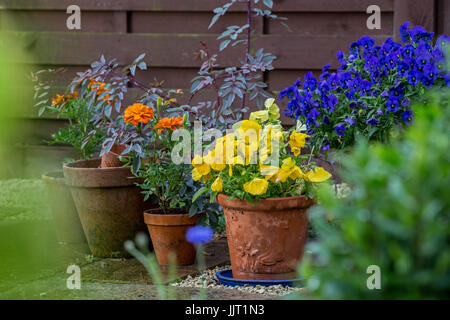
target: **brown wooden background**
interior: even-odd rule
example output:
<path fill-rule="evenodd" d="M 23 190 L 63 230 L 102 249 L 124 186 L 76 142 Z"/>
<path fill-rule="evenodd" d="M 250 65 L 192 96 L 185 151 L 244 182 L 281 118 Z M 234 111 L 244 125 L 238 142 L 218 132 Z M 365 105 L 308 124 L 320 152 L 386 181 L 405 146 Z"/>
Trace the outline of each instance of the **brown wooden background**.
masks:
<path fill-rule="evenodd" d="M 149 70 L 137 74 L 141 81 L 165 80 L 164 87 L 189 89 L 191 79 L 195 76 L 200 63 L 194 60 L 194 54 L 199 48 L 199 41 L 207 42 L 212 52 L 218 51 L 216 37 L 230 24 L 242 25 L 246 23 L 246 14 L 243 6 L 236 6 L 211 29 L 207 30 L 214 8 L 222 4 L 222 0 L 7 0 L 0 0 L 0 29 L 16 32 L 21 44 L 30 54 L 31 60 L 17 61 L 30 66 L 35 70 L 50 67 L 64 67 L 68 69 L 66 82 L 77 71 L 83 70 L 103 53 L 108 58 L 116 57 L 122 65 L 130 62 L 141 53 L 147 53 L 146 61 L 150 64 Z M 279 22 L 260 18 L 255 20 L 256 34 L 255 46 L 264 48 L 278 57 L 274 65 L 276 70 L 263 74 L 272 91 L 277 91 L 291 84 L 309 70 L 318 72 L 327 62 L 336 65 L 335 53 L 339 50 L 347 50 L 349 45 L 361 36 L 367 34 L 381 41 L 389 36 L 395 36 L 399 26 L 405 21 L 411 21 L 439 34 L 450 34 L 450 0 L 274 0 L 274 12 L 289 19 L 287 23 L 293 32 L 288 32 Z M 33 145 L 22 148 L 24 154 L 22 162 L 34 164 L 30 157 L 42 158 L 46 168 L 54 166 L 36 145 L 42 145 L 44 140 L 66 122 L 51 116 L 38 118 L 30 100 L 27 110 L 21 117 L 23 122 L 27 124 L 31 134 L 24 142 Z M 66 9 L 71 3 L 81 7 L 81 31 L 69 31 L 66 27 Z M 380 6 L 382 13 L 381 30 L 368 30 L 366 26 L 366 8 L 374 3 Z M 232 65 L 243 57 L 242 49 L 225 49 L 220 62 L 222 66 Z M 67 154 L 60 148 L 47 148 L 56 161 Z M 128 99 L 133 100 L 133 89 Z"/>

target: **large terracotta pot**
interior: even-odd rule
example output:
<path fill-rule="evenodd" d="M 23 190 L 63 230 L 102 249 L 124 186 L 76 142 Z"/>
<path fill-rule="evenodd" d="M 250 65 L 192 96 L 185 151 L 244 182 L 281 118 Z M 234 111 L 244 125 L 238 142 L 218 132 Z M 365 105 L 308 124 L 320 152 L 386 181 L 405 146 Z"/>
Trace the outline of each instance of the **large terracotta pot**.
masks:
<path fill-rule="evenodd" d="M 91 251 L 96 257 L 129 256 L 124 248 L 124 241 L 134 239 L 137 232 L 145 232 L 146 228 L 142 220 L 142 212 L 151 208 L 151 204 L 144 201 L 144 196 L 141 192 L 140 188 L 135 185 L 136 180 L 131 178 L 132 174 L 129 168 L 125 167 L 107 168 L 99 168 L 101 159 L 95 159 L 84 161 L 77 161 L 63 166 L 65 182 L 69 186 Z"/>
<path fill-rule="evenodd" d="M 162 209 L 152 209 L 144 212 L 144 220 L 147 225 L 159 265 L 168 265 L 170 252 L 176 255 L 176 265 L 190 265 L 194 263 L 196 254 L 194 246 L 186 240 L 186 232 L 188 228 L 194 226 L 198 216 L 197 215 L 191 218 L 187 213 L 167 214 L 159 214 Z"/>
<path fill-rule="evenodd" d="M 225 216 L 227 236 L 233 274 L 233 278 L 252 280 L 283 280 L 296 278 L 295 270 L 302 256 L 307 236 L 308 219 L 306 210 L 315 203 L 313 199 L 307 199 L 303 196 L 284 198 L 274 198 L 262 199 L 254 205 L 247 201 L 236 199 L 228 200 L 228 196 L 219 193 L 216 201 L 223 207 Z"/>
<path fill-rule="evenodd" d="M 47 189 L 49 205 L 52 216 L 58 241 L 63 243 L 87 245 L 86 238 L 70 191 L 64 181 L 63 170 L 44 173 L 42 177 Z"/>

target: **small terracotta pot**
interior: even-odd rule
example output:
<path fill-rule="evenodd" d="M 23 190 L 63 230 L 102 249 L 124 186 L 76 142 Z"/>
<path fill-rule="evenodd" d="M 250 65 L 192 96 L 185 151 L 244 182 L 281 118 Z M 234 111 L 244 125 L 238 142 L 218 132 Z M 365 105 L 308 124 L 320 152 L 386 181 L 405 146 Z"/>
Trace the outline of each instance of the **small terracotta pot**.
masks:
<path fill-rule="evenodd" d="M 90 248 L 95 257 L 102 257 L 129 256 L 124 247 L 124 241 L 134 239 L 137 233 L 146 231 L 146 227 L 142 220 L 142 212 L 153 207 L 149 200 L 144 203 L 144 196 L 139 187 L 135 185 L 137 179 L 132 179 L 132 174 L 129 167 L 99 168 L 100 159 L 93 159 L 84 161 L 77 161 L 63 166 L 65 181 L 69 187 Z"/>
<path fill-rule="evenodd" d="M 82 226 L 74 204 L 70 190 L 65 184 L 64 179 L 63 170 L 44 173 L 41 178 L 45 183 L 48 195 L 48 199 L 58 241 L 63 243 L 72 244 L 82 244 L 87 246 L 86 240 Z"/>
<path fill-rule="evenodd" d="M 307 209 L 314 205 L 315 201 L 302 196 L 297 197 L 261 199 L 259 203 L 252 204 L 244 200 L 234 199 L 227 201 L 229 197 L 220 193 L 217 198 L 218 204 L 222 206 L 224 210 L 228 243 L 233 274 L 234 278 L 250 280 L 283 280 L 296 278 L 296 268 L 301 259 L 306 241 L 308 224 Z"/>
<path fill-rule="evenodd" d="M 123 164 L 119 159 L 119 157 L 124 150 L 125 150 L 127 146 L 122 144 L 114 144 L 110 151 L 102 155 L 100 168 L 119 167 L 123 166 Z"/>
<path fill-rule="evenodd" d="M 169 265 L 169 255 L 172 251 L 176 256 L 176 265 L 192 265 L 195 261 L 195 247 L 185 239 L 187 228 L 195 225 L 198 215 L 190 218 L 188 214 L 158 214 L 162 209 L 152 209 L 144 212 L 144 220 L 147 225 L 151 238 L 158 262 L 161 265 Z"/>

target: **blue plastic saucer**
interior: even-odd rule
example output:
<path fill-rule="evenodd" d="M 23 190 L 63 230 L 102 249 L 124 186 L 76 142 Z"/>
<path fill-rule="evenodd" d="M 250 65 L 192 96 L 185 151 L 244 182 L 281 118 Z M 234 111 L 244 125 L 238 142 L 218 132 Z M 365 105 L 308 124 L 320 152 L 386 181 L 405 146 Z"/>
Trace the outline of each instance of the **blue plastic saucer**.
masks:
<path fill-rule="evenodd" d="M 228 270 L 223 270 L 216 273 L 216 277 L 221 284 L 232 287 L 239 286 L 249 285 L 250 286 L 268 286 L 279 285 L 292 287 L 294 286 L 298 287 L 302 287 L 302 283 L 303 279 L 299 278 L 295 279 L 281 280 L 251 280 L 237 279 L 233 278 L 232 269 L 226 269 Z"/>

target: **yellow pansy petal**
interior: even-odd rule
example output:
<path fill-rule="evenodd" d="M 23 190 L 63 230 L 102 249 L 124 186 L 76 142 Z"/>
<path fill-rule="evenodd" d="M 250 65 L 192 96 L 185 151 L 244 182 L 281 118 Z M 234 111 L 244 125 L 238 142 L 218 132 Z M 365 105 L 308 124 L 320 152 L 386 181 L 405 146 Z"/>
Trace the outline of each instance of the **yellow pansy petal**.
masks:
<path fill-rule="evenodd" d="M 297 178 L 301 178 L 305 175 L 304 174 L 301 169 L 297 166 L 292 169 L 290 174 L 289 177 L 294 180 L 299 179 Z"/>
<path fill-rule="evenodd" d="M 212 169 L 216 171 L 221 171 L 225 169 L 226 168 L 226 164 L 224 163 L 212 163 L 211 166 Z"/>
<path fill-rule="evenodd" d="M 268 182 L 264 179 L 256 178 L 251 181 L 244 184 L 244 190 L 250 194 L 255 195 L 262 195 L 266 193 L 268 186 Z"/>
<path fill-rule="evenodd" d="M 196 167 L 195 169 L 197 169 L 198 173 L 202 176 L 209 174 L 211 170 L 210 165 L 209 165 L 206 163 L 205 163 L 201 165 Z"/>
<path fill-rule="evenodd" d="M 267 109 L 268 107 L 268 109 L 274 104 L 275 100 L 274 98 L 269 98 L 267 99 L 266 99 L 264 104 Z"/>
<path fill-rule="evenodd" d="M 199 181 L 201 179 L 202 175 L 198 172 L 197 168 L 194 168 L 192 171 L 192 179 L 195 181 Z"/>
<path fill-rule="evenodd" d="M 222 179 L 219 177 L 217 178 L 216 179 L 211 186 L 211 190 L 217 192 L 222 192 L 223 188 L 223 186 Z"/>
<path fill-rule="evenodd" d="M 295 130 L 291 133 L 289 143 L 292 149 L 293 148 L 302 148 L 305 146 L 306 140 L 309 136 L 305 134 L 297 132 Z"/>
<path fill-rule="evenodd" d="M 269 112 L 266 110 L 262 110 L 260 111 L 256 111 L 251 113 L 249 119 L 249 120 L 254 121 L 261 123 L 263 123 L 269 120 Z"/>
<path fill-rule="evenodd" d="M 314 169 L 305 174 L 304 179 L 307 181 L 318 183 L 321 182 L 328 180 L 331 176 L 331 174 L 324 169 L 320 167 L 318 167 Z"/>
<path fill-rule="evenodd" d="M 197 166 L 201 165 L 203 162 L 203 160 L 201 156 L 197 154 L 198 155 L 195 155 L 192 161 L 192 166 L 196 167 Z"/>

